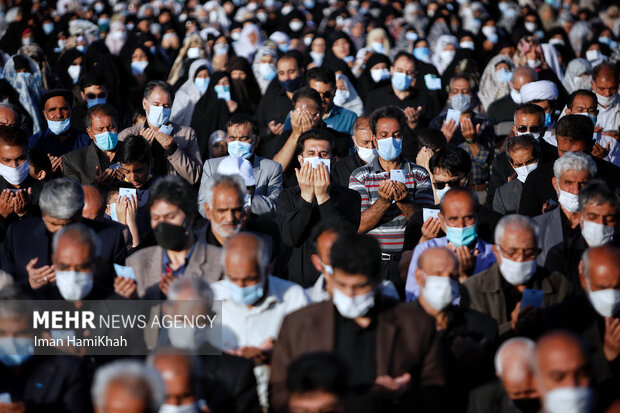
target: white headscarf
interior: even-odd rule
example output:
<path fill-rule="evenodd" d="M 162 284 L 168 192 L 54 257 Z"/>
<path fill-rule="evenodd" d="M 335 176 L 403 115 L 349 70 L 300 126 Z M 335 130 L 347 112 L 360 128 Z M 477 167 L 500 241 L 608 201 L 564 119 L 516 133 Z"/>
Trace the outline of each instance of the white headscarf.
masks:
<path fill-rule="evenodd" d="M 592 66 L 586 59 L 576 58 L 571 61 L 567 66 L 566 73 L 562 81 L 562 83 L 566 90 L 569 94 L 583 87 L 583 85 L 578 85 L 575 79 L 586 73 L 590 75 L 589 79 L 591 80 Z M 587 84 L 587 90 L 591 90 L 591 85 Z"/>
<path fill-rule="evenodd" d="M 251 62 L 256 51 L 259 49 L 263 42 L 261 34 L 260 29 L 257 25 L 253 24 L 245 24 L 242 29 L 239 40 L 234 44 L 235 52 L 237 56 L 242 57 Z M 255 33 L 257 36 L 257 40 L 254 44 L 250 41 L 249 36 L 251 33 Z"/>
<path fill-rule="evenodd" d="M 209 63 L 206 59 L 196 59 L 190 66 L 188 73 L 188 78 L 179 89 L 176 93 L 171 110 L 171 121 L 177 124 L 185 126 L 189 126 L 191 122 L 195 104 L 196 104 L 202 95 L 194 82 L 195 77 L 198 71 L 202 67 L 206 67 L 211 74 L 213 72 Z"/>
<path fill-rule="evenodd" d="M 14 64 L 14 55 L 7 60 L 3 70 L 3 76 L 11 85 L 19 95 L 19 101 L 32 118 L 33 122 L 33 133 L 35 134 L 47 127 L 43 125 L 44 120 L 42 118 L 40 109 L 38 105 L 40 101 L 40 97 L 43 93 L 43 88 L 42 75 L 39 67 L 29 56 L 20 55 L 29 62 L 30 73 L 33 75 L 27 79 L 17 74 Z"/>
<path fill-rule="evenodd" d="M 509 67 L 510 72 L 514 69 L 514 65 L 510 57 L 503 55 L 497 55 L 490 60 L 483 73 L 481 78 L 478 96 L 485 110 L 486 110 L 491 103 L 510 93 L 510 87 L 508 82 L 499 81 L 496 77 L 496 66 L 502 63 L 506 63 Z"/>
<path fill-rule="evenodd" d="M 266 94 L 265 93 L 268 87 L 272 80 L 265 80 L 262 75 L 259 68 L 259 63 L 263 56 L 267 55 L 271 55 L 273 57 L 274 67 L 278 57 L 277 52 L 272 46 L 265 45 L 258 49 L 254 57 L 254 60 L 252 64 L 252 70 L 254 74 L 260 88 L 262 94 Z"/>
<path fill-rule="evenodd" d="M 356 116 L 362 116 L 364 110 L 364 106 L 362 101 L 354 87 L 346 75 L 342 74 L 336 74 L 336 80 L 342 79 L 349 93 L 349 97 L 343 105 L 339 105 L 342 107 L 352 111 L 358 115 Z"/>
<path fill-rule="evenodd" d="M 454 59 L 450 59 L 449 61 L 442 56 L 441 52 L 447 45 L 452 44 L 457 48 L 459 47 L 458 39 L 454 36 L 450 35 L 441 35 L 437 40 L 434 48 L 433 48 L 431 60 L 433 64 L 441 75 L 443 73 L 452 61 Z"/>

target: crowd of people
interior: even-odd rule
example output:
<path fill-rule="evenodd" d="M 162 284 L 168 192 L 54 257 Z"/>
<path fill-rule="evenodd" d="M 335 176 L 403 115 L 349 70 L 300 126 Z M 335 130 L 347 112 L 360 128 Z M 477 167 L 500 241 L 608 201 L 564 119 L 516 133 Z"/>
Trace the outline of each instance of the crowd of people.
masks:
<path fill-rule="evenodd" d="M 620 413 L 620 7 L 614 0 L 229 0 L 201 2 L 194 0 L 19 0 L 0 3 L 0 412 L 172 413 L 177 412 L 383 412 Z M 180 315 L 176 302 L 194 300 L 197 314 L 218 313 L 221 338 L 187 329 L 163 328 L 139 335 L 140 355 L 90 355 L 78 346 L 60 345 L 52 355 L 36 353 L 29 302 L 58 301 L 78 310 L 97 299 L 110 307 L 156 300 L 165 304 L 151 310 Z"/>

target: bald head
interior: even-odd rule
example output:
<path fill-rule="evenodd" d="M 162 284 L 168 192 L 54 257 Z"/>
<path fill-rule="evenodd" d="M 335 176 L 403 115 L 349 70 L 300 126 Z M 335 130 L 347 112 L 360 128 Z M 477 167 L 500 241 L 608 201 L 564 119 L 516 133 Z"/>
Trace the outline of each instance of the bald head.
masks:
<path fill-rule="evenodd" d="M 586 353 L 582 344 L 578 337 L 569 332 L 557 331 L 544 336 L 537 342 L 535 353 L 535 362 L 536 384 L 538 391 L 542 397 L 554 389 L 564 387 L 589 387 L 591 381 Z"/>
<path fill-rule="evenodd" d="M 428 275 L 445 276 L 449 276 L 454 273 L 458 272 L 458 260 L 453 252 L 446 248 L 429 248 L 422 252 L 422 253 L 418 259 L 418 268 Z"/>
<path fill-rule="evenodd" d="M 226 242 L 222 254 L 223 264 L 228 280 L 240 287 L 245 287 L 255 285 L 263 281 L 267 274 L 269 258 L 269 254 L 266 244 L 260 237 L 251 233 L 243 232 L 230 237 Z"/>
<path fill-rule="evenodd" d="M 537 80 L 538 76 L 535 70 L 529 67 L 525 66 L 521 66 L 514 71 L 512 82 L 513 88 L 519 92 L 523 85 Z"/>
<path fill-rule="evenodd" d="M 194 382 L 197 378 L 193 377 L 192 358 L 182 350 L 167 348 L 165 351 L 152 357 L 151 363 L 160 374 L 164 381 L 166 398 L 163 404 L 180 405 L 189 404 L 195 402 L 195 396 L 193 390 L 196 383 Z"/>
<path fill-rule="evenodd" d="M 82 210 L 82 217 L 89 219 L 95 220 L 99 220 L 102 218 L 105 211 L 105 203 L 103 197 L 99 191 L 93 186 L 87 185 L 82 186 L 84 193 L 84 206 Z"/>

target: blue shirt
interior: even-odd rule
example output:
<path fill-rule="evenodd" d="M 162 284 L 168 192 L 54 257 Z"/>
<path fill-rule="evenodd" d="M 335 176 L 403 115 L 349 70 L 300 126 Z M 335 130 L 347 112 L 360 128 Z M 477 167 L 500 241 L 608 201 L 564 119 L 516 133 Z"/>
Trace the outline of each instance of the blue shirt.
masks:
<path fill-rule="evenodd" d="M 82 133 L 70 126 L 66 134 L 66 139 L 63 143 L 58 139 L 58 135 L 55 135 L 50 129 L 46 129 L 35 134 L 29 137 L 28 143 L 30 149 L 36 149 L 46 154 L 58 157 L 70 152 L 80 149 L 89 145 L 91 140 L 87 133 Z"/>
<path fill-rule="evenodd" d="M 353 125 L 358 116 L 352 111 L 342 107 L 334 106 L 333 107 L 329 114 L 323 121 L 328 127 L 337 131 L 353 135 Z M 290 118 L 290 112 L 285 120 L 284 131 L 292 129 Z"/>
<path fill-rule="evenodd" d="M 447 237 L 441 237 L 432 239 L 416 246 L 408 269 L 405 293 L 406 291 L 406 301 L 413 301 L 418 298 L 420 291 L 420 287 L 415 278 L 415 272 L 418 260 L 422 252 L 430 248 L 441 247 L 448 247 L 448 242 Z M 492 245 L 484 241 L 478 237 L 475 249 L 479 250 L 476 261 L 476 265 L 473 273 L 476 274 L 487 269 L 497 261 L 492 249 Z M 454 301 L 458 304 L 460 298 Z"/>
<path fill-rule="evenodd" d="M 162 261 L 162 267 L 166 273 L 172 274 L 175 278 L 183 275 L 196 244 L 194 243 L 185 258 L 184 264 L 176 270 L 172 270 L 169 266 L 170 264 L 170 260 L 167 254 L 166 250 L 164 250 Z"/>

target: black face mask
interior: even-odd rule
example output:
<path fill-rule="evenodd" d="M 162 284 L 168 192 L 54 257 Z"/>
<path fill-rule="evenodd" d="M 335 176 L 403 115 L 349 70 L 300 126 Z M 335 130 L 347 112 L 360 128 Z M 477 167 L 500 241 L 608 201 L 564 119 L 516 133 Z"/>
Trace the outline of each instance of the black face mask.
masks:
<path fill-rule="evenodd" d="M 539 398 L 525 398 L 523 399 L 519 399 L 511 400 L 511 402 L 516 409 L 522 413 L 535 413 L 539 411 L 541 407 Z"/>
<path fill-rule="evenodd" d="M 164 222 L 157 225 L 153 231 L 158 245 L 167 250 L 180 251 L 184 249 L 187 243 L 189 231 L 186 225 L 179 226 Z"/>

